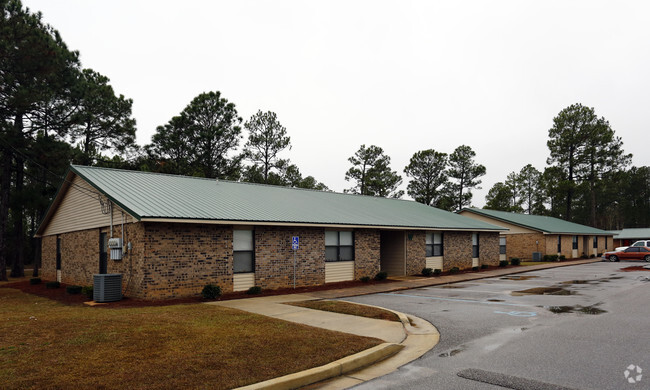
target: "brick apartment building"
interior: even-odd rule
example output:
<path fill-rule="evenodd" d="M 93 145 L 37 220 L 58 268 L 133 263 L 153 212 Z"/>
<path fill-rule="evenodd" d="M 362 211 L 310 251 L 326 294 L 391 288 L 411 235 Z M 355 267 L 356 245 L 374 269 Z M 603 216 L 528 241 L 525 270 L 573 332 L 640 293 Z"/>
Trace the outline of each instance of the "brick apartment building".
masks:
<path fill-rule="evenodd" d="M 482 264 L 496 265 L 499 260 L 499 234 L 504 228 L 410 201 L 180 176 L 92 167 L 71 166 L 63 183 L 38 229 L 37 236 L 42 237 L 42 271 L 45 278 L 70 284 L 91 285 L 94 273 L 122 273 L 123 293 L 128 296 L 147 299 L 158 299 L 197 295 L 207 283 L 218 284 L 224 292 L 245 290 L 253 286 L 269 289 L 293 286 L 295 265 L 296 286 L 307 286 L 374 276 L 381 270 L 393 276 L 420 273 L 425 266 L 447 270 L 453 267 L 463 269 Z M 293 250 L 292 237 L 298 237 L 298 250 Z"/>
<path fill-rule="evenodd" d="M 501 260 L 509 259 L 514 257 L 527 260 L 532 259 L 534 251 L 543 255 L 563 255 L 567 258 L 575 258 L 597 256 L 608 250 L 613 250 L 613 233 L 583 225 L 570 222 L 553 217 L 523 214 L 475 208 L 467 208 L 460 211 L 460 215 L 480 221 L 504 227 L 508 230 L 502 232 L 500 237 L 501 245 Z"/>

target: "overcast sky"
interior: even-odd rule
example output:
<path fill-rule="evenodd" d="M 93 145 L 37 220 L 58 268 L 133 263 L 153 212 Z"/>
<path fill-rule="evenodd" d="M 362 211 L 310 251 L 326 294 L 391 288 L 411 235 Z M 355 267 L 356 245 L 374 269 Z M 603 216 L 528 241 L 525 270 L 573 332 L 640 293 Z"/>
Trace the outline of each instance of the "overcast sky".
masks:
<path fill-rule="evenodd" d="M 481 190 L 474 191 L 473 205 L 482 207 L 490 186 L 529 163 L 543 171 L 548 153 L 546 144 L 553 117 L 562 109 L 577 102 L 595 108 L 597 115 L 605 117 L 623 140 L 625 152 L 634 153 L 633 165 L 650 165 L 648 118 L 650 98 L 650 2 L 644 1 L 261 1 L 157 1 L 23 0 L 25 7 L 43 12 L 44 20 L 59 31 L 69 48 L 80 52 L 82 65 L 108 76 L 116 92 L 134 100 L 133 113 L 137 121 L 137 143 L 148 144 L 155 128 L 179 113 L 200 92 L 217 91 L 234 104 L 244 121 L 259 110 L 276 112 L 291 138 L 293 150 L 282 153 L 299 167 L 303 175 L 312 175 L 337 192 L 352 186 L 343 177 L 350 165 L 347 159 L 363 144 L 381 146 L 391 158 L 392 166 L 408 182 L 402 171 L 415 151 L 432 148 L 449 154 L 462 143 L 471 146 L 477 153 L 476 161 L 487 167 Z"/>

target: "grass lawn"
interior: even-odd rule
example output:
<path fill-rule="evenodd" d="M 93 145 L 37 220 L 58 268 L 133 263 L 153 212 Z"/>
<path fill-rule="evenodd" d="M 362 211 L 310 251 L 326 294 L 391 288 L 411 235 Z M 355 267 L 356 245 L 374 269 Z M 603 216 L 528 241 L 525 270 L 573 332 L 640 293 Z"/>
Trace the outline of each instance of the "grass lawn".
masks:
<path fill-rule="evenodd" d="M 0 381 L 2 389 L 23 388 L 209 388 L 226 389 L 253 383 L 322 365 L 379 344 L 381 340 L 356 336 L 290 323 L 240 311 L 210 305 L 198 304 L 129 308 L 69 306 L 10 288 L 0 288 Z"/>
<path fill-rule="evenodd" d="M 314 300 L 310 301 L 292 302 L 287 304 L 318 310 L 327 311 L 365 317 L 369 318 L 386 320 L 399 322 L 400 320 L 396 314 L 387 310 L 361 305 L 351 303 L 343 301 L 319 300 Z"/>

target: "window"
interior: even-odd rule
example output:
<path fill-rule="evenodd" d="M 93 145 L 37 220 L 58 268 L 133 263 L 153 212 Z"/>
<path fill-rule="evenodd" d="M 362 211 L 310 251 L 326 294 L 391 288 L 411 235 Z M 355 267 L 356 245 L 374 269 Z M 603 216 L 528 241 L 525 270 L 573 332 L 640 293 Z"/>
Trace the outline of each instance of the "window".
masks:
<path fill-rule="evenodd" d="M 253 230 L 233 230 L 233 273 L 250 273 L 254 272 L 254 239 Z"/>
<path fill-rule="evenodd" d="M 478 233 L 474 233 L 473 235 L 472 233 L 472 257 L 474 258 L 478 258 L 479 256 L 479 235 Z"/>
<path fill-rule="evenodd" d="M 576 235 L 574 235 L 572 239 L 572 249 L 578 249 L 578 236 Z"/>
<path fill-rule="evenodd" d="M 437 256 L 443 256 L 443 234 L 440 232 L 426 232 L 426 257 Z"/>
<path fill-rule="evenodd" d="M 598 248 L 598 236 L 594 236 L 593 239 L 593 248 L 596 249 Z"/>
<path fill-rule="evenodd" d="M 506 237 L 500 237 L 499 240 L 499 245 L 500 254 L 506 254 Z"/>
<path fill-rule="evenodd" d="M 325 259 L 327 262 L 340 261 L 354 261 L 354 245 L 353 232 L 349 231 L 325 231 Z"/>
<path fill-rule="evenodd" d="M 557 252 L 560 253 L 561 253 L 561 237 L 562 236 L 558 235 L 557 248 Z"/>

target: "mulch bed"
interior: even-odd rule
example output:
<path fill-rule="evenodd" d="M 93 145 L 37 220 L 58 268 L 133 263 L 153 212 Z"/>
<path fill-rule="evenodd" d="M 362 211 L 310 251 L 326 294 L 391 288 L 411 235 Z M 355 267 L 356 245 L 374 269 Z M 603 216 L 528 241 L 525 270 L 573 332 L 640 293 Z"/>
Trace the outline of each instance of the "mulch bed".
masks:
<path fill-rule="evenodd" d="M 628 267 L 622 268 L 619 270 L 625 272 L 642 271 L 650 271 L 650 269 L 646 268 L 643 267 L 645 266 L 632 266 Z"/>
<path fill-rule="evenodd" d="M 310 292 L 380 284 L 390 283 L 395 281 L 390 280 L 379 281 L 371 280 L 367 282 L 355 281 L 350 281 L 333 283 L 329 283 L 325 285 L 304 287 L 262 290 L 261 294 L 247 294 L 246 291 L 227 293 L 223 294 L 218 301 L 266 296 L 306 293 Z M 36 285 L 31 285 L 29 280 L 10 283 L 0 286 L 0 288 L 12 288 L 17 289 L 23 292 L 35 295 L 49 299 L 68 305 L 82 305 L 90 300 L 83 294 L 70 294 L 66 292 L 66 284 L 61 283 L 60 288 L 52 289 L 46 289 L 46 281 Z M 181 304 L 192 304 L 210 302 L 197 295 L 196 297 L 191 297 L 162 300 L 144 300 L 126 297 L 119 301 L 100 304 L 94 307 L 111 308 L 119 308 L 174 305 Z"/>

